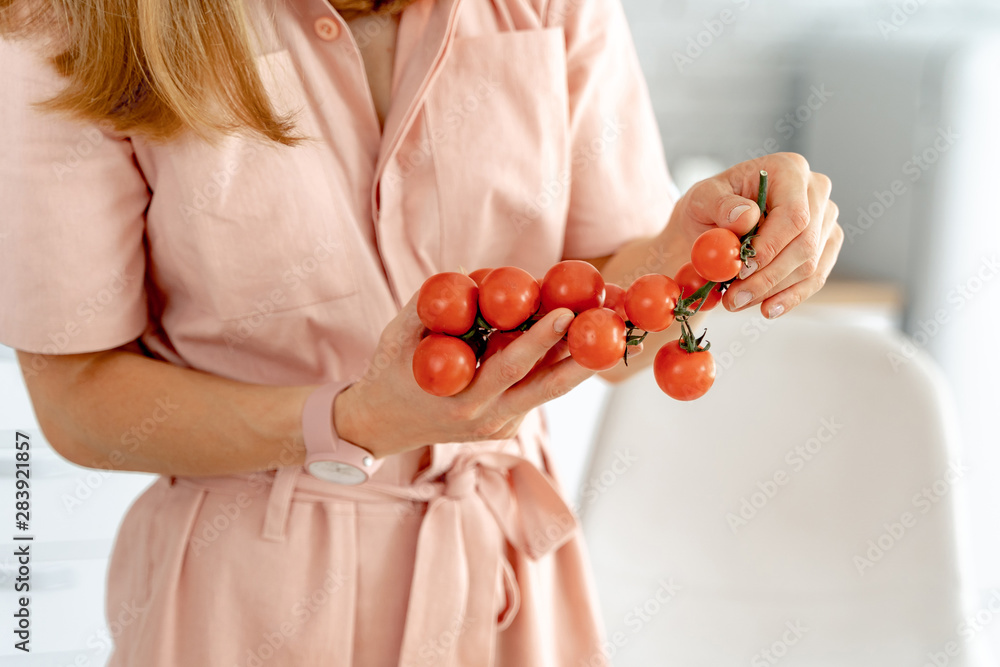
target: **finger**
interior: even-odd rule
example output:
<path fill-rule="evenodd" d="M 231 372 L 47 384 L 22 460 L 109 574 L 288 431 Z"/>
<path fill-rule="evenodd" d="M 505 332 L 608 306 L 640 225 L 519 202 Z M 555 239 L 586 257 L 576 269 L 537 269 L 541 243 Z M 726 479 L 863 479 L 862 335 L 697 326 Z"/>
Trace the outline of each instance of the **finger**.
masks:
<path fill-rule="evenodd" d="M 564 338 L 554 345 L 534 367 L 537 368 L 550 365 L 559 361 L 569 356 L 568 341 Z"/>
<path fill-rule="evenodd" d="M 691 188 L 688 206 L 688 213 L 696 221 L 707 226 L 717 226 L 726 228 L 741 236 L 751 230 L 759 218 L 760 212 L 755 201 L 735 193 L 731 183 L 721 178 L 711 178 L 700 182 Z"/>
<path fill-rule="evenodd" d="M 812 213 L 822 214 L 823 207 L 819 204 L 829 198 L 829 178 L 808 171 L 808 165 L 802 157 L 789 153 L 776 170 L 770 173 L 766 216 L 759 226 L 758 233 L 751 243 L 756 252 L 754 260 L 759 269 L 769 265 L 791 241 L 809 228 Z M 816 188 L 811 188 L 812 176 L 817 176 Z"/>
<path fill-rule="evenodd" d="M 825 240 L 839 213 L 836 204 L 827 201 L 826 211 L 814 216 L 814 223 L 810 224 L 810 228 L 792 240 L 770 264 L 758 270 L 745 279 L 734 282 L 724 297 L 726 308 L 732 310 L 738 310 L 752 306 L 794 283 L 807 278 L 815 273 Z"/>
<path fill-rule="evenodd" d="M 557 308 L 547 314 L 527 331 L 512 342 L 508 346 L 491 357 L 483 364 L 473 381 L 466 391 L 476 395 L 482 400 L 498 395 L 526 376 L 531 370 L 563 337 L 573 318 L 573 312 L 566 308 Z"/>
<path fill-rule="evenodd" d="M 771 320 L 789 311 L 817 292 L 825 283 L 836 261 L 844 240 L 844 233 L 842 228 L 839 224 L 835 224 L 825 246 L 817 266 L 817 270 L 808 278 L 796 283 L 790 287 L 779 292 L 761 303 L 761 313 Z"/>
<path fill-rule="evenodd" d="M 821 251 L 816 253 L 815 261 L 802 264 L 776 285 L 770 289 L 768 294 L 763 295 L 762 300 L 792 286 L 796 283 L 812 276 L 818 269 L 818 263 Z M 829 238 L 833 234 L 839 215 L 839 209 L 835 203 L 829 202 L 825 215 L 821 235 L 823 251 Z"/>
<path fill-rule="evenodd" d="M 521 414 L 564 395 L 590 377 L 594 375 L 594 371 L 583 368 L 570 356 L 554 364 L 537 369 L 522 381 L 513 386 L 504 393 L 500 399 L 498 408 L 504 414 Z"/>
<path fill-rule="evenodd" d="M 484 439 L 491 440 L 503 440 L 515 438 L 526 415 L 520 414 L 513 417 L 505 423 L 497 430 L 490 434 Z"/>

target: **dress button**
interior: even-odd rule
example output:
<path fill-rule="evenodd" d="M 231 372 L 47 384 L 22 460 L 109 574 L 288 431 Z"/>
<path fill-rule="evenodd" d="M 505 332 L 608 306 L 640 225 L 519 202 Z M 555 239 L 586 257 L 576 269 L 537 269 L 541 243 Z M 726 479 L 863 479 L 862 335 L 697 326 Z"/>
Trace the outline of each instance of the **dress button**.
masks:
<path fill-rule="evenodd" d="M 322 17 L 317 19 L 314 25 L 315 32 L 319 38 L 325 41 L 334 41 L 339 35 L 340 31 L 340 27 L 336 20 L 330 17 Z"/>

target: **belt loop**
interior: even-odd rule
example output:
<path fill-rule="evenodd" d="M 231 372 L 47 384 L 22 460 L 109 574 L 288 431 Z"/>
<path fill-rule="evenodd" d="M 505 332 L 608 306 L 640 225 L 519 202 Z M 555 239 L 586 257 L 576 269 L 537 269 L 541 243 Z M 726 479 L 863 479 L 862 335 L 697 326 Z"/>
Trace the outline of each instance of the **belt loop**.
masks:
<path fill-rule="evenodd" d="M 520 606 L 520 591 L 517 579 L 515 573 L 511 564 L 507 558 L 501 558 L 502 581 L 503 588 L 506 599 L 505 607 L 498 618 L 498 630 L 501 631 L 505 630 L 511 625 L 519 610 Z"/>
<path fill-rule="evenodd" d="M 285 530 L 290 512 L 291 499 L 296 486 L 297 478 L 302 470 L 300 466 L 278 468 L 276 471 L 268 499 L 264 524 L 261 538 L 271 541 L 278 542 L 285 541 Z"/>

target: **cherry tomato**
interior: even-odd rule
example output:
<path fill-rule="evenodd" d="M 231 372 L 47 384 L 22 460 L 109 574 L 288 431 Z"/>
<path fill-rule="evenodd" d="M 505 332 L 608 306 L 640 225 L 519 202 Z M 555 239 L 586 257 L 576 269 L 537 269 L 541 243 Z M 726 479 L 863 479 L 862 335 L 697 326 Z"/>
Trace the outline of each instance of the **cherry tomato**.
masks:
<path fill-rule="evenodd" d="M 481 286 L 482 280 L 492 269 L 488 268 L 481 268 L 470 272 L 469 277 L 478 285 L 476 286 Z"/>
<path fill-rule="evenodd" d="M 605 283 L 599 271 L 589 262 L 578 260 L 564 260 L 551 267 L 541 281 L 541 297 L 543 309 L 548 312 L 561 307 L 567 308 L 577 313 L 602 306 L 605 296 Z"/>
<path fill-rule="evenodd" d="M 614 283 L 605 283 L 605 300 L 603 306 L 617 313 L 624 321 L 628 319 L 624 306 L 626 290 Z"/>
<path fill-rule="evenodd" d="M 667 329 L 674 320 L 674 312 L 680 293 L 680 288 L 672 278 L 659 274 L 648 274 L 637 278 L 625 293 L 624 308 L 629 320 L 634 326 L 649 332 L 658 332 Z"/>
<path fill-rule="evenodd" d="M 730 230 L 722 228 L 715 228 L 702 233 L 693 244 L 691 252 L 691 261 L 698 273 L 708 281 L 725 282 L 737 276 L 742 265 L 740 257 L 740 249 L 741 243 L 739 237 Z"/>
<path fill-rule="evenodd" d="M 479 309 L 486 322 L 497 329 L 504 330 L 515 329 L 528 319 L 538 310 L 540 303 L 540 287 L 533 277 L 525 271 L 516 267 L 501 267 L 492 270 L 483 278 L 479 294 Z"/>
<path fill-rule="evenodd" d="M 459 273 L 449 272 L 432 275 L 424 282 L 420 290 L 417 307 L 418 314 L 424 326 L 433 332 L 457 335 L 465 334 L 475 323 L 478 304 L 478 288 L 472 278 Z"/>
<path fill-rule="evenodd" d="M 704 395 L 713 384 L 716 373 L 715 362 L 710 352 L 705 350 L 692 353 L 681 348 L 679 339 L 666 344 L 657 352 L 653 365 L 655 378 L 658 385 L 666 394 L 677 400 L 686 401 L 696 399 Z"/>
<path fill-rule="evenodd" d="M 567 335 L 570 354 L 578 364 L 590 370 L 600 371 L 612 368 L 622 359 L 626 348 L 626 327 L 624 321 L 614 312 L 605 307 L 589 309 L 578 315 L 570 325 Z"/>
<path fill-rule="evenodd" d="M 697 273 L 692 263 L 688 262 L 679 269 L 674 279 L 681 291 L 681 299 L 689 297 L 708 282 Z M 715 307 L 721 301 L 723 293 L 721 289 L 717 286 L 710 291 L 703 306 L 701 307 L 701 311 L 708 311 Z M 691 307 L 692 311 L 697 309 L 699 303 L 694 303 Z"/>
<path fill-rule="evenodd" d="M 442 397 L 451 396 L 458 393 L 467 387 L 473 378 L 476 370 L 476 357 L 471 347 L 460 339 L 445 335 L 432 333 L 421 340 L 414 352 L 412 367 L 416 382 L 425 392 Z"/>

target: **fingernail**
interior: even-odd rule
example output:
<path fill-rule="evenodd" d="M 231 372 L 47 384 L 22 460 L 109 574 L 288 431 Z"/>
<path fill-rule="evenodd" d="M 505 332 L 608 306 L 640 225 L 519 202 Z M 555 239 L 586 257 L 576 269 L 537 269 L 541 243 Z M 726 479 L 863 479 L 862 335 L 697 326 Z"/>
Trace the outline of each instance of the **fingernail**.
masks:
<path fill-rule="evenodd" d="M 742 266 L 738 276 L 741 280 L 746 278 L 758 269 L 758 265 L 756 261 L 757 260 L 750 258 L 744 266 Z"/>
<path fill-rule="evenodd" d="M 752 300 L 753 296 L 749 291 L 744 290 L 739 292 L 738 292 L 734 299 L 734 307 L 738 309 L 746 305 Z"/>
<path fill-rule="evenodd" d="M 740 215 L 751 208 L 749 205 L 741 205 L 732 209 L 730 213 L 728 218 L 728 222 L 732 223 L 736 221 Z"/>
<path fill-rule="evenodd" d="M 564 333 L 568 328 L 574 317 L 573 313 L 566 313 L 557 318 L 554 324 L 554 331 L 560 334 Z"/>
<path fill-rule="evenodd" d="M 780 304 L 777 304 L 770 307 L 768 311 L 768 318 L 773 319 L 779 317 L 784 311 L 784 306 Z"/>

